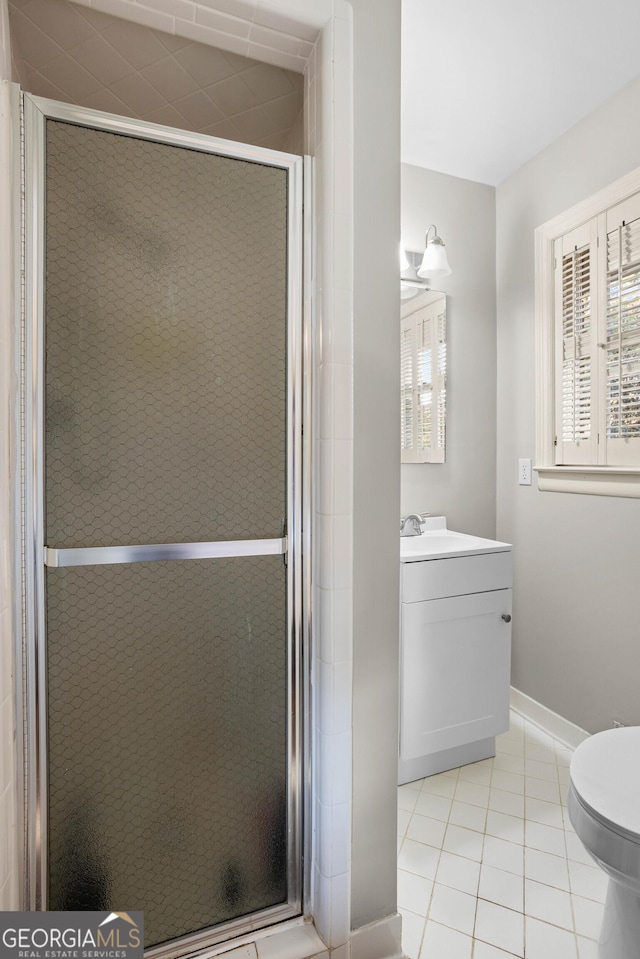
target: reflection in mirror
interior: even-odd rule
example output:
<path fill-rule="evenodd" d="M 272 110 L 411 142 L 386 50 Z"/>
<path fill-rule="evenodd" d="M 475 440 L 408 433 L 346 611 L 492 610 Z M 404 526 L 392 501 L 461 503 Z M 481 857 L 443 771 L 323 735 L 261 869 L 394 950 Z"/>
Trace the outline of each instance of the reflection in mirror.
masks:
<path fill-rule="evenodd" d="M 445 459 L 446 377 L 446 295 L 438 291 L 428 290 L 402 303 L 401 316 L 401 445 L 403 463 L 443 463 Z"/>

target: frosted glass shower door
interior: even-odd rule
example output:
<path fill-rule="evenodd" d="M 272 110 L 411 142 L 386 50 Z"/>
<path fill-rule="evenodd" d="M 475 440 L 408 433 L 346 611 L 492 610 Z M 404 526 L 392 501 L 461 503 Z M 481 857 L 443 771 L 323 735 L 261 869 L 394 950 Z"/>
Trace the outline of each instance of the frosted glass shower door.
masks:
<path fill-rule="evenodd" d="M 299 562 L 299 314 L 299 160 L 151 127 L 33 99 L 26 112 L 27 130 L 35 142 L 29 177 L 41 223 L 32 246 L 33 271 L 42 293 L 35 297 L 28 346 L 34 372 L 30 390 L 36 439 L 27 461 L 33 485 L 35 700 L 40 721 L 32 746 L 38 757 L 31 790 L 40 799 L 31 822 L 31 884 L 36 906 L 53 910 L 145 910 L 145 945 L 167 957 L 300 912 Z"/>

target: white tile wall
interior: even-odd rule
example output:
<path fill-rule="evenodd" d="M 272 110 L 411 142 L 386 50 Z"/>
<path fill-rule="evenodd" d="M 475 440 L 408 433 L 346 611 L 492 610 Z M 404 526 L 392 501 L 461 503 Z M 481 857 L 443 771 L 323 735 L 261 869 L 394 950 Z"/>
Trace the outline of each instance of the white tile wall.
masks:
<path fill-rule="evenodd" d="M 352 575 L 352 478 L 353 474 L 352 409 L 353 356 L 352 351 L 352 264 L 350 248 L 337 269 L 334 249 L 348 245 L 352 231 L 351 218 L 352 194 L 350 120 L 351 85 L 350 22 L 335 18 L 316 41 L 305 72 L 306 150 L 315 157 L 316 287 L 314 345 L 315 404 L 314 443 L 315 512 L 314 531 L 316 545 L 314 663 L 316 697 L 316 737 L 315 820 L 317 859 L 313 887 L 314 913 L 320 934 L 333 949 L 345 946 L 349 938 L 349 888 L 351 796 Z M 335 283 L 339 272 L 341 286 Z"/>
<path fill-rule="evenodd" d="M 127 22 L 65 0 L 9 0 L 14 76 L 28 92 L 113 113 L 285 151 L 303 153 L 303 123 L 302 108 L 304 80 L 300 73 L 234 55 L 203 43 L 199 32 L 209 28 L 190 22 L 184 30 L 196 39 L 158 32 L 140 24 Z M 237 39 L 248 49 L 249 40 L 239 33 Z M 207 8 L 206 14 L 212 18 L 216 12 Z"/>
<path fill-rule="evenodd" d="M 270 4 L 260 0 L 157 0 L 73 0 L 83 5 L 169 33 L 206 43 L 228 51 L 303 73 L 306 66 L 311 44 L 316 41 L 318 30 L 304 21 L 301 10 L 301 21 L 291 16 L 285 16 Z"/>

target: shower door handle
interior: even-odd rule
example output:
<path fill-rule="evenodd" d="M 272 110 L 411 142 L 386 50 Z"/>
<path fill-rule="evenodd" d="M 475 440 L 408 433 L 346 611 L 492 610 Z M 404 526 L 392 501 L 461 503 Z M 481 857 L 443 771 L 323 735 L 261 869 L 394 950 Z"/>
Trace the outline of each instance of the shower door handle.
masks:
<path fill-rule="evenodd" d="M 170 560 L 206 559 L 287 554 L 287 537 L 273 539 L 246 540 L 118 546 L 79 548 L 62 548 L 44 547 L 44 565 L 50 568 L 92 566 Z"/>

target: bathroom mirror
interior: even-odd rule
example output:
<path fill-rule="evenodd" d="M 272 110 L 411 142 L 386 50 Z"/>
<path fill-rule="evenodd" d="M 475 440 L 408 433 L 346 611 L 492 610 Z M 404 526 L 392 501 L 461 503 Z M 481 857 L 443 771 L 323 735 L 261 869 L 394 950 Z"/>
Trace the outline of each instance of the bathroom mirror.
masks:
<path fill-rule="evenodd" d="M 443 463 L 445 459 L 446 411 L 446 294 L 433 290 L 423 290 L 401 303 L 401 463 Z"/>

